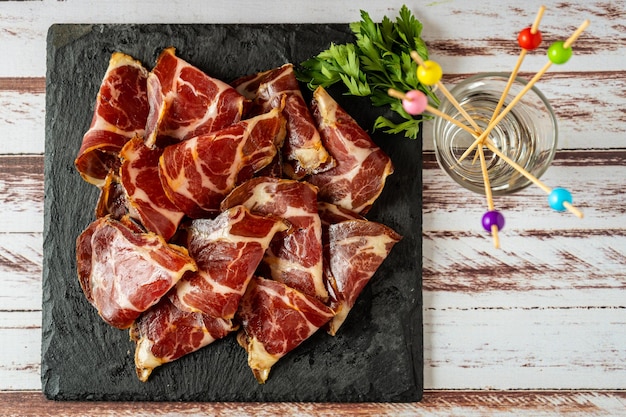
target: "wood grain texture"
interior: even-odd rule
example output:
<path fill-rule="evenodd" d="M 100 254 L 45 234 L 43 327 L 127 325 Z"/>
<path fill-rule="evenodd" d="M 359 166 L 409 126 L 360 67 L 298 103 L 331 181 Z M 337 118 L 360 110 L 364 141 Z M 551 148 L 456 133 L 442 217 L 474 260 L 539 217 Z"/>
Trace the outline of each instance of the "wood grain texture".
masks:
<path fill-rule="evenodd" d="M 424 187 L 424 293 L 425 385 L 430 388 L 421 404 L 285 404 L 75 403 L 48 402 L 39 391 L 39 361 L 41 337 L 41 271 L 46 33 L 51 23 L 208 23 L 350 22 L 359 19 L 359 9 L 366 9 L 375 20 L 394 15 L 405 0 L 369 0 L 338 6 L 334 0 L 275 2 L 237 0 L 207 8 L 202 0 L 191 0 L 181 8 L 179 2 L 124 1 L 70 0 L 39 2 L 2 2 L 0 6 L 0 39 L 4 54 L 0 66 L 0 249 L 0 270 L 4 284 L 0 302 L 0 415 L 136 416 L 157 415 L 307 415 L 557 416 L 624 416 L 626 394 L 624 382 L 626 303 L 626 210 L 622 195 L 626 176 L 626 116 L 622 106 L 626 99 L 626 2 L 599 1 L 524 2 L 489 0 L 478 2 L 446 1 L 410 5 L 424 25 L 424 34 L 433 58 L 444 67 L 444 81 L 449 87 L 470 74 L 487 71 L 511 71 L 519 52 L 515 39 L 520 28 L 531 24 L 541 3 L 548 7 L 540 26 L 546 41 L 538 51 L 527 56 L 521 72 L 529 78 L 546 62 L 545 48 L 549 42 L 567 37 L 586 17 L 592 22 L 574 46 L 574 57 L 565 65 L 551 68 L 537 84 L 555 107 L 561 133 L 558 157 L 543 179 L 550 185 L 564 185 L 573 190 L 576 204 L 586 213 L 583 220 L 547 210 L 543 193 L 532 187 L 515 196 L 496 198 L 496 206 L 506 212 L 507 224 L 501 235 L 502 250 L 496 252 L 477 222 L 486 208 L 484 197 L 462 191 L 438 169 L 432 153 L 425 152 Z M 426 123 L 424 149 L 432 150 L 430 128 Z M 492 391 L 496 389 L 530 388 L 536 391 Z M 576 391 L 544 391 L 550 388 L 572 388 Z"/>
<path fill-rule="evenodd" d="M 626 71 L 602 71 L 582 74 L 567 72 L 549 73 L 543 76 L 537 86 L 548 98 L 556 114 L 560 133 L 558 149 L 609 149 L 623 147 L 626 133 L 626 115 L 622 106 L 626 98 Z M 44 153 L 43 145 L 45 110 L 45 93 L 39 90 L 45 82 L 44 78 L 17 79 L 13 78 L 0 78 L 0 128 L 5 134 L 5 139 L 0 145 L 0 154 L 17 153 Z M 424 149 L 432 151 L 432 122 L 427 120 L 424 124 Z M 471 74 L 445 75 L 444 82 L 449 89 Z M 529 79 L 535 74 L 531 72 L 523 72 L 519 75 Z M 605 94 L 597 95 L 600 89 L 606 90 Z"/>
<path fill-rule="evenodd" d="M 131 2 L 119 0 L 113 2 L 70 0 L 61 2 L 22 3 L 18 2 L 4 3 L 0 23 L 0 41 L 6 52 L 6 60 L 13 65 L 0 65 L 0 77 L 42 77 L 45 73 L 45 39 L 48 28 L 53 22 L 108 23 L 279 23 L 283 22 L 304 23 L 332 23 L 351 22 L 359 19 L 361 9 L 368 11 L 373 19 L 379 20 L 384 16 L 396 16 L 398 9 L 407 1 L 399 0 L 380 1 L 367 0 L 338 7 L 334 0 L 319 0 L 313 4 L 305 0 L 263 3 L 241 0 L 237 0 L 232 7 L 204 7 L 202 0 L 191 0 L 182 8 L 175 2 L 165 2 L 156 8 L 147 0 Z M 521 4 L 514 2 L 507 4 L 497 0 L 478 2 L 448 1 L 434 2 L 421 2 L 410 7 L 424 25 L 424 37 L 447 73 L 471 73 L 496 70 L 510 70 L 519 52 L 516 37 L 520 29 L 532 23 L 539 8 L 545 1 L 530 0 Z M 598 71 L 598 57 L 602 57 L 603 69 L 609 71 L 624 71 L 619 57 L 626 55 L 626 43 L 624 19 L 626 8 L 623 1 L 613 2 L 596 0 L 587 2 L 576 1 L 550 2 L 541 26 L 548 41 L 567 38 L 584 19 L 590 19 L 592 24 L 576 43 L 576 58 L 566 64 L 569 71 Z M 531 68 L 540 68 L 545 62 L 545 55 L 540 53 L 527 58 Z"/>
<path fill-rule="evenodd" d="M 31 232 L 40 234 L 43 229 L 43 183 L 44 179 L 43 166 L 43 155 L 0 155 L 0 233 Z"/>
<path fill-rule="evenodd" d="M 126 416 L 227 416 L 254 417 L 277 416 L 321 417 L 341 415 L 358 416 L 392 416 L 397 417 L 426 415 L 436 417 L 465 416 L 510 416 L 531 415 L 535 417 L 550 416 L 571 416 L 604 417 L 621 415 L 626 405 L 626 392 L 620 391 L 597 392 L 591 391 L 572 392 L 568 391 L 535 392 L 531 391 L 490 391 L 486 392 L 466 391 L 427 391 L 422 402 L 414 404 L 382 404 L 366 403 L 348 404 L 275 403 L 271 404 L 245 403 L 117 403 L 95 402 L 49 402 L 38 392 L 0 392 L 0 411 L 5 417 L 56 416 L 74 417 Z"/>
<path fill-rule="evenodd" d="M 496 199 L 496 206 L 506 211 L 508 224 L 501 234 L 502 250 L 496 250 L 477 222 L 473 227 L 468 221 L 480 218 L 485 208 L 484 197 L 462 192 L 438 167 L 431 152 L 424 152 L 424 269 L 425 383 L 427 388 L 575 388 L 612 388 L 620 386 L 626 358 L 621 329 L 626 323 L 626 227 L 624 207 L 619 190 L 626 175 L 626 152 L 619 150 L 559 151 L 544 180 L 571 188 L 585 213 L 585 218 L 580 220 L 566 213 L 554 213 L 545 207 L 545 197 L 540 190 L 531 187 L 518 195 Z M 27 331 L 27 340 L 40 340 L 40 317 L 29 312 L 40 309 L 41 233 L 0 233 L 0 267 L 7 278 L 6 294 L 0 298 L 0 310 L 4 310 L 7 323 L 13 320 L 21 324 L 8 332 Z M 34 178 L 41 169 L 42 156 L 0 157 L 13 162 L 10 178 Z M 23 376 L 20 387 L 31 389 L 38 387 L 38 373 Z M 16 357 L 14 369 L 32 369 L 33 359 Z M 13 379 L 1 378 L 0 389 L 13 389 Z M 33 200 L 43 200 L 41 186 L 34 186 Z M 594 343 L 580 344 L 581 335 Z M 509 333 L 515 329 L 522 337 Z"/>

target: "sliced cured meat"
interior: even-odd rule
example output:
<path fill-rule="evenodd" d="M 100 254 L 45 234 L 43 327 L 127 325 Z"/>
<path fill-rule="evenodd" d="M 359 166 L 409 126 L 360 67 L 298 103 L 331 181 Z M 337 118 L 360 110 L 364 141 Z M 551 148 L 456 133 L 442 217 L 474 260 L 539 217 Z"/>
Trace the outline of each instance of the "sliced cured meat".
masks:
<path fill-rule="evenodd" d="M 354 220 L 358 219 L 365 220 L 366 218 L 357 213 L 334 204 L 322 201 L 318 201 L 318 212 L 323 225 L 326 226 L 337 223 L 347 220 Z"/>
<path fill-rule="evenodd" d="M 181 309 L 198 312 L 227 319 L 232 319 L 248 284 L 276 232 L 286 230 L 288 226 L 277 217 L 262 216 L 253 214 L 243 206 L 236 206 L 220 214 L 215 220 L 203 219 L 194 220 L 186 229 L 187 237 L 187 247 L 191 256 L 196 262 L 199 271 L 185 275 L 177 284 L 172 294 L 172 300 Z"/>
<path fill-rule="evenodd" d="M 128 202 L 126 197 L 126 193 L 123 186 L 120 181 L 119 176 L 113 169 L 107 175 L 103 184 L 100 188 L 100 193 L 95 212 L 97 218 L 101 217 L 110 216 L 116 219 L 120 219 L 128 214 Z"/>
<path fill-rule="evenodd" d="M 366 220 L 366 218 L 352 211 L 328 202 L 318 201 L 318 211 L 322 225 L 322 241 L 324 245 L 324 261 L 325 275 L 327 269 L 328 259 L 327 255 L 329 236 L 328 230 L 330 225 L 333 224 L 348 220 L 354 220 L 358 219 L 362 220 Z"/>
<path fill-rule="evenodd" d="M 328 281 L 330 300 L 329 306 L 336 314 L 328 325 L 328 332 L 334 336 L 344 321 L 364 288 L 379 267 L 386 258 L 395 244 L 401 240 L 401 236 L 390 228 L 382 224 L 365 220 L 348 220 L 328 226 L 328 241 L 325 247 L 326 265 L 326 277 Z"/>
<path fill-rule="evenodd" d="M 192 218 L 211 217 L 218 213 L 220 202 L 237 184 L 251 177 L 254 173 L 272 162 L 277 152 L 277 146 L 284 138 L 286 124 L 278 108 L 270 112 L 239 122 L 217 132 L 192 138 L 180 143 L 166 147 L 159 161 L 160 178 L 166 194 L 177 207 Z"/>
<path fill-rule="evenodd" d="M 337 103 L 321 86 L 315 90 L 312 105 L 312 112 L 318 126 L 324 145 L 328 150 L 335 160 L 336 166 L 330 170 L 308 176 L 306 180 L 319 187 L 319 199 L 332 203 L 361 214 L 365 214 L 381 193 L 388 175 L 393 172 L 393 166 L 389 157 L 372 141 L 370 137 L 345 110 L 340 107 Z"/>
<path fill-rule="evenodd" d="M 81 146 L 75 161 L 75 166 L 83 178 L 88 182 L 98 186 L 102 186 L 109 171 L 119 166 L 118 153 L 127 141 L 133 137 L 143 135 L 149 110 L 147 95 L 147 82 L 148 72 L 139 61 L 123 53 L 115 52 L 111 57 L 97 96 L 94 112 L 90 127 L 83 137 Z"/>
<path fill-rule="evenodd" d="M 208 75 L 175 55 L 175 48 L 171 47 L 162 51 L 148 79 L 148 93 L 150 108 L 146 126 L 146 143 L 149 147 L 162 146 L 222 129 L 240 120 L 242 114 L 244 98 L 234 88 L 223 82 Z"/>
<path fill-rule="evenodd" d="M 141 223 L 146 229 L 162 236 L 165 240 L 169 240 L 175 233 L 184 215 L 169 199 L 164 192 L 159 176 L 158 162 L 162 152 L 160 148 L 152 149 L 146 146 L 141 138 L 137 137 L 132 139 L 122 148 L 120 155 L 123 162 L 120 171 L 121 182 L 126 192 L 130 210 L 130 215 Z"/>
<path fill-rule="evenodd" d="M 289 230 L 277 233 L 271 243 L 264 257 L 264 263 L 269 269 L 272 278 L 304 293 L 325 300 L 328 296 L 323 280 L 322 236 L 321 223 L 317 210 L 317 189 L 308 183 L 287 179 L 279 179 L 268 177 L 256 177 L 244 183 L 232 191 L 223 201 L 222 209 L 242 204 L 253 212 L 268 215 L 274 215 L 285 219 L 291 226 Z"/>
<path fill-rule="evenodd" d="M 128 328 L 139 315 L 153 305 L 174 286 L 186 271 L 195 271 L 197 267 L 184 248 L 167 244 L 162 237 L 153 233 L 142 233 L 137 229 L 109 217 L 101 217 L 86 228 L 77 239 L 77 268 L 79 281 L 87 298 L 94 306 L 104 321 L 117 328 Z"/>
<path fill-rule="evenodd" d="M 272 366 L 281 358 L 301 344 L 332 318 L 333 312 L 326 306 L 314 297 L 310 297 L 279 282 L 258 277 L 254 277 L 250 283 L 241 303 L 238 315 L 242 327 L 237 337 L 238 343 L 248 352 L 248 363 L 257 381 L 262 384 L 267 380 Z"/>
<path fill-rule="evenodd" d="M 254 105 L 252 111 L 258 113 L 265 112 L 272 108 L 278 107 L 284 96 L 285 103 L 283 113 L 287 121 L 287 137 L 283 146 L 283 161 L 285 174 L 294 179 L 300 179 L 309 174 L 322 171 L 332 167 L 332 158 L 324 147 L 318 131 L 301 91 L 293 69 L 293 65 L 289 63 L 278 68 L 242 78 L 232 83 L 240 93 L 249 99 L 253 100 Z"/>
<path fill-rule="evenodd" d="M 196 351 L 224 337 L 233 331 L 237 330 L 238 326 L 233 325 L 231 321 L 200 314 L 180 310 L 169 301 L 168 297 L 163 297 L 160 302 L 142 314 L 130 328 L 130 338 L 136 343 L 135 356 L 135 365 L 138 378 L 143 382 L 147 381 L 155 368 L 178 359 L 183 356 Z"/>

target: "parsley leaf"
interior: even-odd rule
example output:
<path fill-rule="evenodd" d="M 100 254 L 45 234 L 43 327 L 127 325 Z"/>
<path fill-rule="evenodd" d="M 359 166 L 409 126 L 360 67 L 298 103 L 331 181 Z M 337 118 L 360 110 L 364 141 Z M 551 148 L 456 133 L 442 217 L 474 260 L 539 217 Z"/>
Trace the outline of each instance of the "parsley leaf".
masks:
<path fill-rule="evenodd" d="M 414 17 L 405 4 L 394 22 L 385 16 L 380 23 L 375 23 L 366 11 L 361 10 L 361 21 L 350 23 L 349 27 L 355 36 L 355 42 L 340 45 L 334 44 L 314 57 L 301 63 L 301 68 L 297 70 L 298 80 L 305 82 L 312 91 L 320 85 L 325 88 L 340 82 L 347 88 L 346 94 L 358 96 L 369 96 L 373 105 L 380 107 L 388 106 L 401 121 L 397 122 L 381 116 L 374 122 L 374 129 L 380 129 L 387 133 L 403 133 L 407 137 L 413 139 L 417 138 L 422 117 L 415 118 L 404 111 L 399 100 L 388 96 L 387 91 L 391 88 L 401 91 L 420 90 L 429 96 L 431 103 L 435 108 L 440 102 L 430 88 L 421 84 L 416 75 L 417 65 L 410 57 L 410 51 L 417 51 L 424 61 L 428 59 L 427 47 L 421 36 L 423 26 L 419 20 Z"/>

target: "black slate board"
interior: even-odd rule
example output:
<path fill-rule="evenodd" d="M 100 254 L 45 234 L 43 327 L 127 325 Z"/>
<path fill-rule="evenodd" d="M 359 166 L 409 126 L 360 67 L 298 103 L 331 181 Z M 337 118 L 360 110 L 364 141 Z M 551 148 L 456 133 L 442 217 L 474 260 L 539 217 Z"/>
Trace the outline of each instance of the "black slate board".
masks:
<path fill-rule="evenodd" d="M 150 70 L 163 47 L 174 46 L 179 56 L 215 77 L 228 82 L 238 76 L 272 68 L 288 62 L 299 63 L 327 48 L 330 42 L 341 43 L 353 40 L 347 24 L 217 25 L 53 25 L 49 30 L 47 48 L 44 243 L 42 349 L 42 388 L 47 398 L 59 400 L 251 401 L 368 402 L 412 402 L 421 400 L 423 384 L 423 355 L 421 265 L 421 142 L 375 132 L 372 137 L 392 158 L 396 170 L 368 217 L 388 225 L 404 236 L 368 285 L 336 337 L 319 332 L 274 366 L 266 385 L 258 385 L 248 367 L 245 353 L 232 336 L 221 340 L 200 351 L 157 369 L 146 384 L 139 382 L 134 371 L 134 348 L 127 333 L 104 324 L 82 294 L 75 272 L 75 238 L 93 219 L 98 190 L 81 179 L 73 165 L 83 134 L 89 127 L 96 95 L 112 52 L 121 51 L 134 56 Z M 333 96 L 369 131 L 379 110 L 372 108 L 368 100 L 344 96 L 331 89 Z"/>

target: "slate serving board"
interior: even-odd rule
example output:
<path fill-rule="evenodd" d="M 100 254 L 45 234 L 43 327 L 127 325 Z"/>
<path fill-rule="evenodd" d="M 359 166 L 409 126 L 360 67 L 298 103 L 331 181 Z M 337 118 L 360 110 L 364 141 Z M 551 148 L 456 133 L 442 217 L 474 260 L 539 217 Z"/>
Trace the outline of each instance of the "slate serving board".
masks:
<path fill-rule="evenodd" d="M 228 82 L 239 76 L 273 68 L 288 62 L 299 63 L 328 47 L 330 42 L 341 43 L 354 41 L 347 24 L 213 25 L 61 25 L 49 28 L 47 44 L 44 252 L 43 283 L 42 362 L 42 389 L 47 398 L 59 400 L 254 401 L 355 402 L 411 402 L 421 400 L 423 384 L 423 356 L 421 262 L 421 141 L 374 132 L 371 136 L 392 158 L 396 169 L 368 217 L 388 225 L 404 236 L 367 286 L 337 336 L 332 337 L 323 332 L 317 333 L 274 366 L 265 385 L 259 385 L 248 368 L 245 353 L 232 336 L 218 341 L 200 351 L 158 368 L 146 384 L 138 381 L 134 369 L 134 346 L 127 333 L 104 324 L 82 293 L 75 272 L 75 239 L 93 219 L 98 190 L 82 180 L 72 164 L 92 117 L 95 98 L 112 52 L 122 51 L 140 60 L 150 70 L 164 47 L 175 46 L 179 56 L 213 76 Z M 372 108 L 368 100 L 345 96 L 331 88 L 331 95 L 369 131 L 381 110 Z"/>

